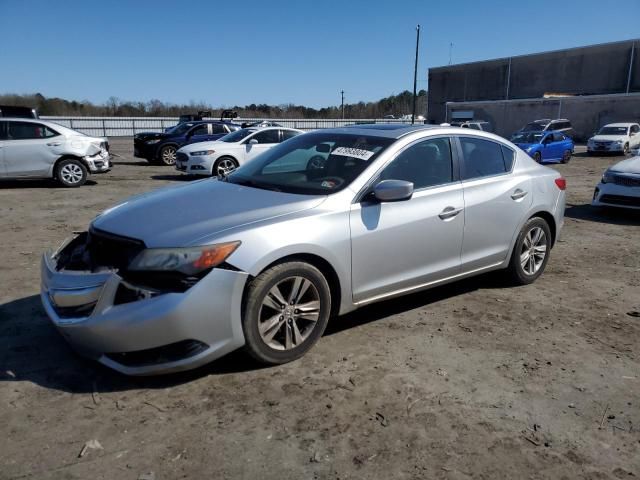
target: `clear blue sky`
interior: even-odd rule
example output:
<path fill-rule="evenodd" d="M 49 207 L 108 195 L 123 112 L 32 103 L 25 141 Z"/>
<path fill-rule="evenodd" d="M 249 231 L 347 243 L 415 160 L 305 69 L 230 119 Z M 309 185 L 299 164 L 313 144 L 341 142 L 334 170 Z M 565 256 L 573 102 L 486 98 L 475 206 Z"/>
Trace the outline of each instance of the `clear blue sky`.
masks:
<path fill-rule="evenodd" d="M 256 103 L 280 104 L 293 103 L 316 107 L 340 104 L 340 90 L 344 88 L 346 103 L 375 100 L 412 87 L 416 24 L 421 24 L 418 88 L 427 89 L 427 68 L 449 63 L 449 43 L 453 42 L 453 64 L 640 37 L 640 0 L 572 0 L 520 2 L 509 0 L 296 0 L 181 1 L 67 0 L 0 0 L 0 93 L 33 93 L 101 103 L 111 96 L 134 101 L 156 98 L 170 102 L 204 101 L 218 107 Z"/>

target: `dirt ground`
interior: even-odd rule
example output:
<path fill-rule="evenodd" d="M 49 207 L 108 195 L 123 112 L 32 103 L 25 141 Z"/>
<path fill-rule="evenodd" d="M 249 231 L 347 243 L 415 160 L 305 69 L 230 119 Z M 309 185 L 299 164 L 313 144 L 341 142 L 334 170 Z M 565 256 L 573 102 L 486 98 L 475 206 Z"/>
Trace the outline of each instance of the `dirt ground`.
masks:
<path fill-rule="evenodd" d="M 126 196 L 183 180 L 174 170 L 133 159 L 131 139 L 112 139 L 112 152 L 118 154 L 113 171 L 78 189 L 61 189 L 44 182 L 0 182 L 0 286 L 0 479 L 173 479 L 177 478 L 348 479 L 365 478 L 396 479 L 621 479 L 640 477 L 640 318 L 629 313 L 640 311 L 640 214 L 594 211 L 588 204 L 601 172 L 620 157 L 590 158 L 578 153 L 569 164 L 556 167 L 568 180 L 567 219 L 562 239 L 553 251 L 545 274 L 533 285 L 511 289 L 493 274 L 372 306 L 332 321 L 324 338 L 302 360 L 275 368 L 261 368 L 238 352 L 194 372 L 158 378 L 127 378 L 75 355 L 48 321 L 38 300 L 40 252 L 57 245 L 74 230 L 83 230 L 98 212 Z"/>

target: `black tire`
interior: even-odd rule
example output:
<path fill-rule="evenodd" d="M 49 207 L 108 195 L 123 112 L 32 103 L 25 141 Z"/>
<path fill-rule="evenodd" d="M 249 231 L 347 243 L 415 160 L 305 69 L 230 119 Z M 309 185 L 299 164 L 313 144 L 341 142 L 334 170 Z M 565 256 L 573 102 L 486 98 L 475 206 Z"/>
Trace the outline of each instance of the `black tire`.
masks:
<path fill-rule="evenodd" d="M 563 154 L 563 156 L 561 160 L 561 163 L 565 164 L 569 163 L 570 159 L 571 159 L 572 153 L 570 150 L 566 150 Z"/>
<path fill-rule="evenodd" d="M 625 143 L 624 147 L 623 148 L 623 154 L 625 155 L 629 155 L 630 151 L 630 148 L 629 143 Z"/>
<path fill-rule="evenodd" d="M 533 158 L 537 163 L 541 163 L 542 162 L 541 153 L 539 152 L 535 152 Z"/>
<path fill-rule="evenodd" d="M 545 220 L 539 217 L 533 217 L 526 222 L 519 234 L 515 244 L 507 271 L 513 282 L 518 285 L 526 285 L 534 282 L 543 272 L 549 259 L 552 240 L 549 226 Z M 528 250 L 529 255 L 526 259 L 530 259 L 532 250 L 525 247 L 525 242 L 532 237 L 529 237 L 530 232 L 538 231 L 535 229 L 541 229 L 545 235 L 544 239 L 545 251 L 544 257 L 540 264 L 536 263 L 536 256 L 533 261 L 535 269 L 528 263 L 525 268 L 522 264 L 522 255 Z M 535 255 L 540 255 L 538 251 Z"/>
<path fill-rule="evenodd" d="M 170 145 L 163 145 L 158 152 L 157 159 L 159 164 L 169 166 L 175 165 L 176 159 L 176 154 L 178 149 L 179 148 L 175 145 L 168 144 Z"/>
<path fill-rule="evenodd" d="M 216 160 L 212 168 L 212 176 L 216 176 L 216 177 L 220 178 L 230 173 L 237 168 L 238 168 L 239 164 L 237 160 L 230 156 L 223 156 Z M 223 166 L 233 164 L 233 169 L 225 168 L 221 169 Z M 223 174 L 222 170 L 226 170 L 226 174 Z"/>
<path fill-rule="evenodd" d="M 245 349 L 252 357 L 262 363 L 273 365 L 286 363 L 300 358 L 320 339 L 327 325 L 331 310 L 331 297 L 329 285 L 322 273 L 312 265 L 297 260 L 277 265 L 261 273 L 250 284 L 246 293 L 242 317 L 242 325 L 246 342 Z M 295 306 L 306 306 L 308 312 L 316 297 L 318 303 L 317 314 L 301 313 Z M 304 281 L 310 282 L 302 295 L 298 297 L 298 303 L 291 305 L 291 299 L 297 297 L 296 286 L 305 285 Z M 303 317 L 318 317 L 315 321 Z M 276 295 L 272 295 L 273 289 L 277 290 Z M 278 299 L 278 294 L 286 306 Z M 270 324 L 274 328 L 267 328 Z M 287 288 L 290 284 L 291 290 Z"/>
<path fill-rule="evenodd" d="M 79 160 L 75 159 L 64 159 L 56 165 L 55 173 L 56 179 L 62 186 L 69 188 L 74 188 L 79 187 L 85 184 L 87 179 L 88 173 L 86 166 Z"/>

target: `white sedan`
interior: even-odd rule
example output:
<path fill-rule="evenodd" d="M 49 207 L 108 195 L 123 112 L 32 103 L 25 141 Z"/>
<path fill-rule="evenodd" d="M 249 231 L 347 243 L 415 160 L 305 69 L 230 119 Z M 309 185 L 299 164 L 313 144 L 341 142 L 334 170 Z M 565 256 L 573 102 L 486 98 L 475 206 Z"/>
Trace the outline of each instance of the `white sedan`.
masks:
<path fill-rule="evenodd" d="M 607 206 L 640 209 L 640 155 L 617 163 L 606 170 L 603 175 L 600 183 L 596 186 L 592 203 L 593 206 Z"/>
<path fill-rule="evenodd" d="M 280 127 L 268 127 L 266 128 L 246 128 L 231 133 L 215 141 L 197 143 L 184 146 L 178 150 L 175 166 L 177 170 L 193 175 L 215 176 L 225 176 L 238 167 L 263 152 L 288 139 L 292 138 L 304 132 L 296 129 Z"/>
<path fill-rule="evenodd" d="M 640 147 L 640 125 L 636 123 L 614 123 L 603 126 L 596 134 L 588 140 L 587 149 L 589 155 L 600 153 L 613 152 L 622 153 L 626 155 Z"/>

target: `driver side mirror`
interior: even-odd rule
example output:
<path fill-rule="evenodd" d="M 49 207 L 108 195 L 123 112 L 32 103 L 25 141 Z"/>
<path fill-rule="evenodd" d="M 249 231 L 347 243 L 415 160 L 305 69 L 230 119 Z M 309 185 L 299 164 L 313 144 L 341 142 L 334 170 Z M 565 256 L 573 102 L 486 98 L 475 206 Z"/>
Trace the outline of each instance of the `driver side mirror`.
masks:
<path fill-rule="evenodd" d="M 402 180 L 382 180 L 373 188 L 373 195 L 378 201 L 385 202 L 401 201 L 410 199 L 414 190 L 414 183 Z"/>
<path fill-rule="evenodd" d="M 248 144 L 250 145 L 254 145 L 259 143 L 257 139 L 253 138 L 249 140 Z"/>

